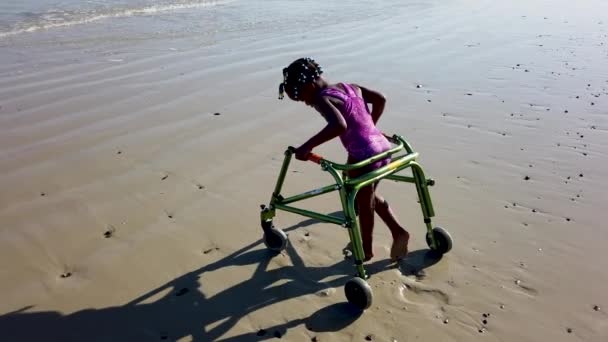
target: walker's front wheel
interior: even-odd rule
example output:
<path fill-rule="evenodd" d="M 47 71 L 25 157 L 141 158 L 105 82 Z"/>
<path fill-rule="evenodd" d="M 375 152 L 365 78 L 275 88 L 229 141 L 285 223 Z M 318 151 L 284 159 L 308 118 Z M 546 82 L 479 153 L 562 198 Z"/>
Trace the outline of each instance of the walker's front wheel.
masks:
<path fill-rule="evenodd" d="M 344 289 L 348 302 L 354 305 L 361 310 L 365 310 L 371 306 L 373 297 L 372 289 L 366 281 L 359 277 L 355 277 L 347 282 Z"/>
<path fill-rule="evenodd" d="M 452 248 L 453 241 L 450 234 L 444 229 L 440 227 L 436 227 L 432 229 L 433 238 L 435 239 L 436 245 L 434 249 L 433 246 L 430 233 L 427 233 L 426 238 L 427 245 L 434 251 L 442 255 L 448 253 Z"/>
<path fill-rule="evenodd" d="M 267 248 L 275 252 L 280 252 L 286 248 L 287 244 L 287 235 L 282 230 L 274 228 L 269 228 L 264 231 L 263 241 Z"/>

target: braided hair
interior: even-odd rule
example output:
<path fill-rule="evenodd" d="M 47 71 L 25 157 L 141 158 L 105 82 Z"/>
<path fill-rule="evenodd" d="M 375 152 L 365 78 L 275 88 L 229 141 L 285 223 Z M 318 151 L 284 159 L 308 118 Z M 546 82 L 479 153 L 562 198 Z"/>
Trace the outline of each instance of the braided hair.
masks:
<path fill-rule="evenodd" d="M 306 57 L 308 58 L 301 58 L 291 63 L 288 67 L 283 69 L 283 81 L 279 86 L 279 99 L 283 100 L 285 92 L 294 100 L 298 101 L 298 96 L 302 86 L 308 83 L 311 83 L 318 79 L 323 72 L 322 68 L 313 59 Z"/>

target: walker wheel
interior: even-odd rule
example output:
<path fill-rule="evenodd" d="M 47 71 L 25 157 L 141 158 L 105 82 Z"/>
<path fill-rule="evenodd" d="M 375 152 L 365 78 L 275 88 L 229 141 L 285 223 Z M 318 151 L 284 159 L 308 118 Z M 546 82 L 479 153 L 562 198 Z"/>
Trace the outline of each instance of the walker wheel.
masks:
<path fill-rule="evenodd" d="M 282 230 L 274 228 L 270 228 L 265 230 L 263 240 L 267 248 L 275 252 L 280 252 L 286 248 L 287 244 L 287 235 Z"/>
<path fill-rule="evenodd" d="M 442 255 L 448 253 L 452 248 L 453 241 L 451 235 L 444 229 L 440 227 L 435 227 L 432 231 L 433 236 L 437 244 L 437 248 L 433 248 L 432 245 L 431 237 L 430 233 L 427 233 L 426 238 L 427 245 L 434 251 Z"/>
<path fill-rule="evenodd" d="M 373 297 L 372 289 L 366 281 L 359 277 L 355 277 L 347 282 L 344 289 L 348 302 L 354 305 L 361 310 L 365 310 L 371 306 Z"/>

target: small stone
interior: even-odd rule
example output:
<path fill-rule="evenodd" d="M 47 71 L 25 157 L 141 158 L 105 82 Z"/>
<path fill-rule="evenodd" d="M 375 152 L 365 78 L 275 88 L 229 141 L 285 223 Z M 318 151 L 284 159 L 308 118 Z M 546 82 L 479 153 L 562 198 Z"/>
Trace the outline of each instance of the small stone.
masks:
<path fill-rule="evenodd" d="M 169 214 L 168 217 L 168 218 L 173 219 L 173 215 Z"/>
<path fill-rule="evenodd" d="M 583 177 L 583 176 L 582 172 L 580 175 L 579 173 L 579 177 Z"/>
<path fill-rule="evenodd" d="M 429 99 L 427 99 L 427 102 L 430 102 L 428 103 L 433 102 Z"/>
<path fill-rule="evenodd" d="M 532 209 L 532 212 L 535 213 L 538 211 L 536 209 Z"/>
<path fill-rule="evenodd" d="M 421 87 L 422 89 L 422 85 L 418 84 L 417 86 L 416 84 L 416 88 L 420 89 Z"/>
<path fill-rule="evenodd" d="M 571 328 L 567 328 L 567 332 L 570 334 L 571 333 L 573 333 L 573 329 Z"/>
<path fill-rule="evenodd" d="M 311 338 L 311 342 L 317 342 L 320 340 L 315 336 Z"/>
<path fill-rule="evenodd" d="M 369 334 L 371 335 L 367 335 L 365 338 L 366 341 L 372 341 L 373 339 L 373 335 Z"/>
<path fill-rule="evenodd" d="M 530 180 L 530 177 L 529 176 L 525 176 L 524 179 L 524 180 L 528 181 L 526 180 Z"/>
<path fill-rule="evenodd" d="M 488 318 L 490 315 L 490 313 L 484 313 L 481 315 L 485 318 Z"/>
<path fill-rule="evenodd" d="M 446 318 L 443 322 L 444 324 L 448 324 L 449 322 L 450 321 Z"/>
<path fill-rule="evenodd" d="M 577 95 L 576 98 L 577 99 L 579 99 L 581 97 Z"/>
<path fill-rule="evenodd" d="M 122 154 L 122 151 L 118 150 L 120 151 L 117 151 L 117 154 Z"/>
<path fill-rule="evenodd" d="M 166 175 L 162 177 L 161 180 L 166 180 L 168 177 L 168 175 Z"/>
<path fill-rule="evenodd" d="M 526 72 L 529 72 L 529 70 L 527 69 L 523 70 Z"/>
<path fill-rule="evenodd" d="M 218 112 L 214 113 L 214 116 L 217 116 L 222 115 Z"/>
<path fill-rule="evenodd" d="M 593 102 L 589 103 L 592 105 L 590 106 L 594 106 L 595 103 Z"/>
<path fill-rule="evenodd" d="M 597 305 L 596 305 L 592 308 L 596 311 L 600 311 L 600 307 Z"/>
<path fill-rule="evenodd" d="M 484 325 L 487 325 L 488 321 L 484 319 L 482 322 Z"/>
<path fill-rule="evenodd" d="M 486 329 L 483 327 L 479 329 L 478 332 L 481 333 L 485 332 Z"/>
<path fill-rule="evenodd" d="M 503 304 L 501 304 L 500 307 L 500 309 L 505 309 L 505 305 Z"/>
<path fill-rule="evenodd" d="M 566 221 L 570 222 L 572 220 L 570 218 L 566 218 Z"/>
<path fill-rule="evenodd" d="M 519 279 L 515 281 L 516 286 L 517 285 L 520 285 L 521 283 L 521 279 L 520 281 Z"/>
<path fill-rule="evenodd" d="M 310 232 L 305 232 L 304 236 L 305 235 L 307 237 L 311 236 L 310 235 Z"/>
<path fill-rule="evenodd" d="M 39 195 L 43 197 L 46 196 L 46 193 L 43 192 Z"/>
<path fill-rule="evenodd" d="M 66 272 L 64 273 L 63 273 L 59 276 L 62 278 L 67 278 L 71 276 L 72 275 L 71 272 Z"/>
<path fill-rule="evenodd" d="M 568 110 L 564 110 L 564 113 L 568 113 Z"/>

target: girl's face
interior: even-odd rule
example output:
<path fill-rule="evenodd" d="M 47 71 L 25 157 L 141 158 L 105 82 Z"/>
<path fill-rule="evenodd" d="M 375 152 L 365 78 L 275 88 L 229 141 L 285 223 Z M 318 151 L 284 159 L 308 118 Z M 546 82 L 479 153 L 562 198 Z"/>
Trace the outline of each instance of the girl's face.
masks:
<path fill-rule="evenodd" d="M 301 101 L 305 103 L 307 106 L 314 107 L 316 100 L 317 91 L 317 87 L 316 84 L 312 83 L 306 83 L 306 84 L 302 86 L 298 95 L 298 100 L 296 101 Z"/>

